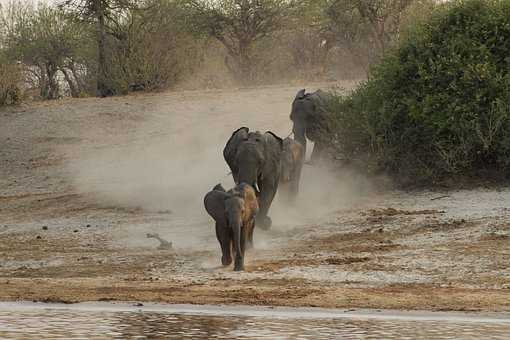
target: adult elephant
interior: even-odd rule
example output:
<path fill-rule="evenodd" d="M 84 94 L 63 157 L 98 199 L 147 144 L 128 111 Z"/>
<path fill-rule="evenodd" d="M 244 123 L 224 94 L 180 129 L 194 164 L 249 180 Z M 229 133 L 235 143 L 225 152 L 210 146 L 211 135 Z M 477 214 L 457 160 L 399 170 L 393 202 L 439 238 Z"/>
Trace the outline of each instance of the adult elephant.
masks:
<path fill-rule="evenodd" d="M 303 145 L 306 153 L 306 138 L 314 142 L 314 148 L 311 157 L 312 162 L 317 160 L 322 156 L 327 139 L 329 128 L 329 122 L 330 116 L 327 109 L 327 102 L 329 94 L 321 90 L 311 93 L 306 93 L 305 89 L 301 89 L 297 94 L 292 104 L 290 118 L 293 122 L 293 128 L 294 138 Z"/>
<path fill-rule="evenodd" d="M 223 153 L 225 159 L 232 172 L 233 177 L 236 184 L 247 183 L 257 190 L 257 194 L 259 203 L 259 210 L 256 221 L 257 226 L 267 230 L 271 227 L 272 222 L 268 215 L 268 212 L 277 190 L 280 179 L 280 165 L 283 146 L 283 140 L 272 132 L 268 131 L 263 134 L 258 131 L 251 133 L 247 127 L 242 127 L 234 132 L 226 144 Z"/>

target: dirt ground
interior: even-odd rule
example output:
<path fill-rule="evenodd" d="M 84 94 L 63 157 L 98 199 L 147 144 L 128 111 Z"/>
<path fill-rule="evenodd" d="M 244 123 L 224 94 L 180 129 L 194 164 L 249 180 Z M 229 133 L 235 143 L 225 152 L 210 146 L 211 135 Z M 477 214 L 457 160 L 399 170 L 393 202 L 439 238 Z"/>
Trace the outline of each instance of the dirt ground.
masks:
<path fill-rule="evenodd" d="M 257 89 L 149 94 L 103 99 L 69 99 L 6 109 L 0 112 L 0 300 L 29 300 L 55 302 L 103 301 L 113 300 L 203 304 L 233 304 L 443 310 L 510 311 L 510 189 L 479 189 L 443 192 L 423 191 L 416 192 L 382 191 L 379 186 L 383 179 L 367 179 L 349 170 L 305 166 L 301 194 L 295 206 L 287 206 L 277 198 L 272 208 L 273 228 L 269 231 L 255 230 L 255 249 L 246 254 L 246 272 L 238 273 L 220 266 L 220 251 L 211 222 L 201 205 L 204 194 L 220 181 L 227 187 L 233 185 L 220 152 L 232 131 L 242 125 L 261 130 L 270 129 L 284 137 L 290 133 L 289 109 L 298 87 L 267 87 Z M 173 244 L 173 249 L 159 250 L 157 240 L 145 237 L 147 233 L 156 233 Z M 348 89 L 354 84 L 341 84 Z"/>

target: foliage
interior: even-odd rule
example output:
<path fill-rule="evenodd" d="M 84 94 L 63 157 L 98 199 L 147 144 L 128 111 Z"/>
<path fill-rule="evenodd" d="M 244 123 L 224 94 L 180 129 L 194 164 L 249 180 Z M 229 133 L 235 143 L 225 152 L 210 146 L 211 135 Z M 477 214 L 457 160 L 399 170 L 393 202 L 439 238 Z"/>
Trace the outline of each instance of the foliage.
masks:
<path fill-rule="evenodd" d="M 161 89 L 175 84 L 183 75 L 192 73 L 194 66 L 198 61 L 200 56 L 198 46 L 202 40 L 193 37 L 184 27 L 182 20 L 183 16 L 181 9 L 175 1 L 161 0 L 154 0 L 147 3 L 147 7 L 144 11 L 136 10 L 128 10 L 125 20 L 117 25 L 113 34 L 118 38 L 111 42 L 112 73 L 114 79 L 119 79 L 124 90 L 148 90 Z"/>
<path fill-rule="evenodd" d="M 256 42 L 269 36 L 280 29 L 291 5 L 288 1 L 282 0 L 190 0 L 184 3 L 195 29 L 199 32 L 203 32 L 221 42 L 225 48 L 229 57 L 226 61 L 229 69 L 241 83 L 251 83 L 254 78 L 253 70 L 257 61 L 254 57 L 253 49 Z"/>
<path fill-rule="evenodd" d="M 416 183 L 443 179 L 453 174 L 471 176 L 480 175 L 480 172 L 507 173 L 510 166 L 510 57 L 510 2 L 502 0 L 466 0 L 447 3 L 437 8 L 429 19 L 409 30 L 397 49 L 388 54 L 371 71 L 368 81 L 350 95 L 337 97 L 334 103 L 336 138 L 337 145 L 346 158 L 359 161 L 370 170 L 385 170 L 401 183 Z"/>
<path fill-rule="evenodd" d="M 0 106 L 11 105 L 17 104 L 21 102 L 23 94 L 22 93 L 21 83 L 22 81 L 22 73 L 20 69 L 19 65 L 11 64 L 4 61 L 6 60 L 2 60 L 0 64 Z"/>
<path fill-rule="evenodd" d="M 74 64 L 78 57 L 77 52 L 86 41 L 85 30 L 77 24 L 66 19 L 63 13 L 57 9 L 41 3 L 35 8 L 29 4 L 13 3 L 2 13 L 2 23 L 4 34 L 3 44 L 5 53 L 11 62 L 19 62 L 25 66 L 25 71 L 37 84 L 40 90 L 40 97 L 47 99 L 56 99 L 61 93 L 57 75 L 59 71 L 64 72 L 70 87 L 76 95 L 79 80 L 72 80 L 71 70 L 76 69 Z"/>
<path fill-rule="evenodd" d="M 33 5 L 30 1 L 13 0 L 1 9 L 0 52 L 5 54 L 7 64 L 14 65 L 21 61 L 23 86 L 37 88 L 39 98 L 50 99 L 66 95 L 77 97 L 87 95 L 110 96 L 137 90 L 159 90 L 178 85 L 198 87 L 222 87 L 234 85 L 250 85 L 312 80 L 317 81 L 363 77 L 369 64 L 378 58 L 381 52 L 374 32 L 381 32 L 387 47 L 397 40 L 404 26 L 425 9 L 416 7 L 411 16 L 407 14 L 414 5 L 434 1 L 429 0 L 272 0 L 59 0 L 52 4 Z"/>

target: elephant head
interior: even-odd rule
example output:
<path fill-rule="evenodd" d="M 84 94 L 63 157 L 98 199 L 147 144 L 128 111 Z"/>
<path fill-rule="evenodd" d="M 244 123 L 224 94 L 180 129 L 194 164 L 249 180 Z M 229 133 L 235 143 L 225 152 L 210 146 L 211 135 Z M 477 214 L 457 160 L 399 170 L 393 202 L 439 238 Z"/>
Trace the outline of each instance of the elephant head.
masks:
<path fill-rule="evenodd" d="M 283 147 L 281 163 L 281 182 L 286 183 L 292 181 L 297 169 L 301 167 L 304 160 L 304 150 L 302 145 L 297 141 L 289 137 L 283 140 Z"/>
<path fill-rule="evenodd" d="M 248 128 L 242 127 L 234 132 L 223 150 L 224 157 L 232 172 L 233 177 L 236 184 L 243 182 L 248 184 L 253 187 L 257 191 L 259 199 L 260 209 L 259 219 L 262 219 L 259 225 L 264 228 L 269 228 L 272 221 L 266 216 L 277 189 L 280 178 L 280 169 L 281 155 L 283 147 L 283 140 L 270 131 L 264 133 L 258 132 L 250 132 Z"/>
<path fill-rule="evenodd" d="M 315 101 L 311 95 L 306 93 L 304 88 L 297 93 L 295 98 L 292 104 L 290 118 L 293 122 L 293 131 L 295 139 L 304 146 L 306 151 L 306 128 L 308 124 L 316 109 L 316 105 Z"/>
<path fill-rule="evenodd" d="M 307 138 L 315 142 L 315 147 L 323 148 L 322 144 L 324 143 L 324 134 L 328 129 L 329 120 L 328 107 L 328 101 L 330 97 L 328 93 L 321 90 L 318 90 L 312 93 L 306 93 L 304 88 L 297 93 L 297 94 L 292 104 L 290 118 L 293 122 L 293 131 L 295 139 L 304 147 L 306 154 L 306 142 Z"/>
<path fill-rule="evenodd" d="M 243 127 L 234 132 L 224 148 L 224 157 L 231 170 L 236 183 L 244 182 L 257 189 L 260 179 L 264 178 L 268 171 L 274 170 L 278 170 L 279 177 L 279 166 L 280 156 L 283 149 L 283 140 L 270 131 L 263 134 L 259 131 L 253 132 L 249 132 L 249 128 Z"/>
<path fill-rule="evenodd" d="M 245 183 L 241 183 L 226 193 L 221 186 L 217 186 L 204 197 L 204 205 L 206 210 L 216 223 L 216 234 L 222 250 L 222 263 L 225 267 L 233 261 L 230 254 L 232 248 L 236 253 L 234 270 L 239 271 L 244 269 L 244 253 L 246 241 L 252 242 L 252 234 L 254 226 L 254 219 L 259 210 L 256 195 L 254 189 Z"/>

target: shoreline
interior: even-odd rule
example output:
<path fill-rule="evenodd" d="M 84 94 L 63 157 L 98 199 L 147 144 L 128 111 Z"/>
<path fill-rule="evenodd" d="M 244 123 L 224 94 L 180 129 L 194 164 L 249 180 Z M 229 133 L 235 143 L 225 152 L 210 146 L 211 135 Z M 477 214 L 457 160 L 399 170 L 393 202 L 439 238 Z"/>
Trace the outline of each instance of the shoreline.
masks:
<path fill-rule="evenodd" d="M 377 320 L 424 321 L 456 322 L 467 323 L 500 323 L 510 324 L 510 313 L 492 312 L 435 311 L 417 310 L 369 309 L 344 309 L 312 307 L 289 307 L 267 306 L 233 305 L 213 305 L 175 304 L 146 303 L 123 301 L 125 302 L 83 302 L 70 304 L 20 301 L 12 302 L 0 301 L 0 312 L 31 312 L 39 310 L 69 310 L 89 312 L 143 312 L 176 314 L 195 315 L 199 316 L 206 315 L 290 318 L 307 319 L 354 319 Z"/>

